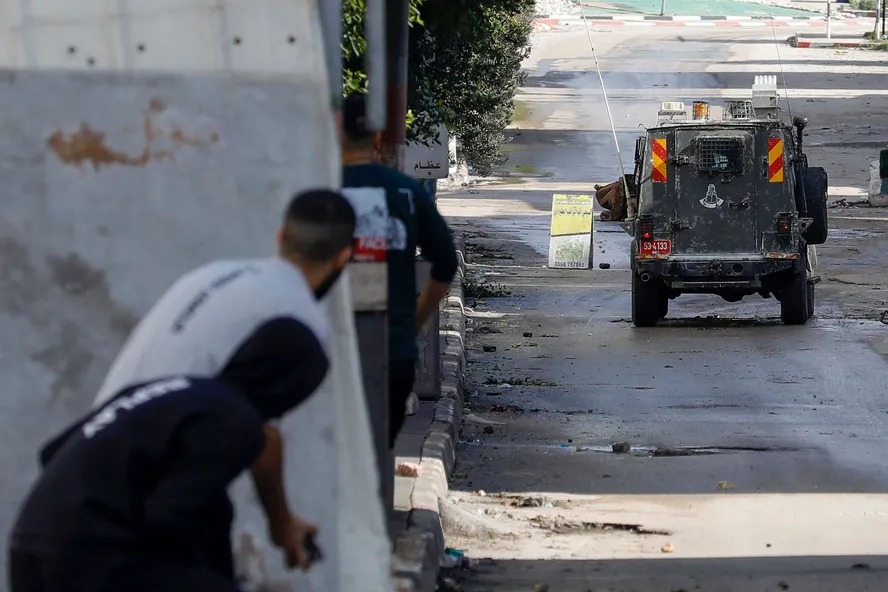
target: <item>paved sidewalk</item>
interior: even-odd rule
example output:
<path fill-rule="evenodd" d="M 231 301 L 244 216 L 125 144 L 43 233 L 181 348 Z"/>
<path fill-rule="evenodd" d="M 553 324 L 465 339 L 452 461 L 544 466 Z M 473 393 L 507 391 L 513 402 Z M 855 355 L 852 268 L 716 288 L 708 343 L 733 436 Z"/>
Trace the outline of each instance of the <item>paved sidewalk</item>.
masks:
<path fill-rule="evenodd" d="M 393 561 L 397 592 L 433 592 L 436 587 L 439 563 L 444 551 L 444 538 L 439 515 L 439 500 L 446 497 L 449 491 L 448 478 L 455 463 L 456 447 L 462 423 L 465 321 L 463 298 L 464 252 L 462 241 L 457 240 L 460 253 L 460 268 L 441 312 L 441 397 L 436 401 L 422 401 L 416 414 L 409 417 L 396 443 L 395 467 L 405 465 L 405 475 L 418 470 L 417 476 L 395 476 L 395 508 L 392 525 L 396 540 Z"/>
<path fill-rule="evenodd" d="M 583 0 L 586 15 L 640 14 L 649 15 L 660 15 L 661 9 L 665 8 L 665 15 L 728 15 L 790 18 L 795 17 L 807 17 L 825 9 L 825 2 L 821 1 L 814 11 L 812 2 L 761 2 L 738 0 L 666 0 L 664 8 L 662 0 L 625 0 L 597 1 Z"/>
<path fill-rule="evenodd" d="M 809 28 L 825 29 L 827 24 L 824 16 L 805 17 L 804 19 L 776 19 L 735 16 L 714 16 L 654 17 L 633 15 L 631 16 L 607 16 L 589 17 L 587 21 L 590 27 L 658 26 L 679 27 L 719 27 L 732 28 L 791 27 L 796 29 Z M 582 18 L 574 17 L 538 19 L 534 22 L 535 32 L 543 32 L 573 29 L 586 26 Z M 872 29 L 872 21 L 854 18 L 839 19 L 833 18 L 832 27 L 838 30 L 856 28 Z"/>

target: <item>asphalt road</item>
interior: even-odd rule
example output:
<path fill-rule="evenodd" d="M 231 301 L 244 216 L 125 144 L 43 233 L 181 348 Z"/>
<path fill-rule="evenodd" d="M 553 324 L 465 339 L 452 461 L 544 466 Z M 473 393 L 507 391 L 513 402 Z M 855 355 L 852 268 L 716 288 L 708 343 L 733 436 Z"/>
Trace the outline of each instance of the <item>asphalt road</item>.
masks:
<path fill-rule="evenodd" d="M 877 320 L 888 294 L 888 275 L 884 261 L 888 213 L 871 210 L 833 210 L 833 241 L 821 251 L 817 317 L 805 328 L 780 325 L 778 303 L 756 297 L 733 305 L 709 296 L 683 297 L 673 303 L 668 320 L 655 329 L 635 329 L 629 322 L 628 241 L 613 226 L 599 225 L 595 261 L 613 263 L 610 270 L 569 271 L 545 269 L 549 203 L 553 192 L 590 192 L 590 183 L 613 180 L 618 170 L 596 79 L 579 33 L 561 33 L 541 40 L 529 65 L 532 71 L 522 100 L 525 120 L 511 152 L 511 179 L 441 194 L 439 206 L 469 238 L 470 278 L 495 292 L 469 300 L 469 406 L 452 494 L 443 507 L 449 542 L 477 560 L 471 569 L 449 573 L 466 591 L 658 591 L 883 590 L 888 586 L 888 460 L 882 447 L 888 414 L 888 328 Z M 598 46 L 628 167 L 637 123 L 652 121 L 661 94 L 691 100 L 701 90 L 718 97 L 749 83 L 766 50 L 768 35 L 720 32 L 679 39 L 675 33 L 601 33 Z M 831 88 L 882 111 L 888 109 L 881 66 L 830 52 L 816 71 L 798 54 L 789 57 L 799 71 L 793 89 L 800 104 L 850 66 L 856 69 L 852 82 Z M 821 151 L 833 176 L 834 198 L 865 188 L 865 146 Z M 850 102 L 816 103 L 817 113 L 835 143 L 850 142 L 862 131 L 848 113 Z M 628 453 L 614 453 L 613 444 L 629 444 Z M 741 65 L 750 73 L 725 75 Z"/>

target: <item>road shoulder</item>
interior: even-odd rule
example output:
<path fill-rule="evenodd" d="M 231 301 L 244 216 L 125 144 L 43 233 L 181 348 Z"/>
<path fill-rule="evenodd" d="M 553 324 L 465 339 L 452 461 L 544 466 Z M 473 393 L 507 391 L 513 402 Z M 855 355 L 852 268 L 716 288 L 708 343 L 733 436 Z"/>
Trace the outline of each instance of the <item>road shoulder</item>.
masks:
<path fill-rule="evenodd" d="M 441 350 L 441 397 L 436 401 L 422 401 L 416 415 L 411 417 L 396 446 L 396 467 L 404 466 L 403 475 L 418 469 L 416 477 L 396 476 L 395 506 L 400 532 L 396 537 L 393 561 L 397 592 L 430 592 L 435 591 L 440 559 L 445 549 L 444 536 L 439 511 L 440 500 L 446 498 L 449 492 L 448 478 L 456 461 L 456 448 L 461 427 L 464 396 L 463 375 L 465 368 L 465 323 L 463 284 L 465 272 L 464 242 L 460 239 L 458 245 L 460 266 L 441 312 L 440 326 Z"/>

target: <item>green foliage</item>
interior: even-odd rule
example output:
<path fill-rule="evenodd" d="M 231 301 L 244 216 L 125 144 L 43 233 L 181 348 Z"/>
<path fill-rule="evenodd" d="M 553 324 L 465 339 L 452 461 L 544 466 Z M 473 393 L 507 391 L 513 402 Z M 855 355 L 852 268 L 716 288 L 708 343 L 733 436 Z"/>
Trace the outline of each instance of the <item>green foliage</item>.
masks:
<path fill-rule="evenodd" d="M 444 123 L 460 140 L 463 157 L 479 174 L 486 174 L 504 160 L 500 149 L 505 139 L 503 132 L 511 121 L 514 110 L 514 97 L 523 80 L 520 63 L 528 56 L 534 6 L 534 0 L 411 0 L 410 56 L 408 94 L 408 138 L 428 144 L 436 141 L 435 124 Z M 365 90 L 367 81 L 363 69 L 363 54 L 366 48 L 363 38 L 363 20 L 364 0 L 346 0 L 344 11 L 344 89 L 346 93 Z"/>
<path fill-rule="evenodd" d="M 852 0 L 851 4 L 853 8 L 860 10 L 876 10 L 879 6 L 881 0 Z"/>
<path fill-rule="evenodd" d="M 364 17 L 366 10 L 366 0 L 343 0 L 342 5 L 343 21 L 342 25 L 343 81 L 343 92 L 345 96 L 358 92 L 366 92 L 368 82 L 364 66 L 364 57 L 367 46 L 364 34 Z M 423 24 L 420 9 L 425 0 L 410 0 L 409 7 L 409 20 L 411 27 Z"/>

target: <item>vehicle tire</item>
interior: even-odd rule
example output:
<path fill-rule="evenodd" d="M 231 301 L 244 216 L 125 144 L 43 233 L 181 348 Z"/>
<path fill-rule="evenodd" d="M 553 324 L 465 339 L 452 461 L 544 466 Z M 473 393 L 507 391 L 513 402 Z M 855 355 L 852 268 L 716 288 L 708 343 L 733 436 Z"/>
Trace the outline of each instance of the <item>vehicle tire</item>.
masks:
<path fill-rule="evenodd" d="M 806 270 L 799 273 L 795 273 L 788 278 L 781 291 L 780 299 L 781 311 L 781 318 L 784 324 L 791 325 L 804 325 L 810 317 L 808 308 L 809 296 L 809 284 Z"/>
<path fill-rule="evenodd" d="M 632 299 L 631 305 L 632 311 L 632 322 L 637 327 L 652 327 L 656 325 L 660 319 L 661 303 L 661 290 L 658 282 L 654 280 L 643 282 L 638 273 L 634 272 L 632 274 L 632 287 L 631 285 Z"/>
<path fill-rule="evenodd" d="M 669 298 L 665 295 L 661 295 L 659 303 L 659 315 L 660 319 L 667 317 L 669 310 Z"/>
<path fill-rule="evenodd" d="M 828 235 L 828 212 L 827 208 L 828 186 L 828 175 L 823 167 L 809 167 L 806 172 L 805 179 L 805 188 L 807 216 L 813 219 L 813 224 L 802 234 L 808 244 L 817 245 L 825 243 Z"/>

